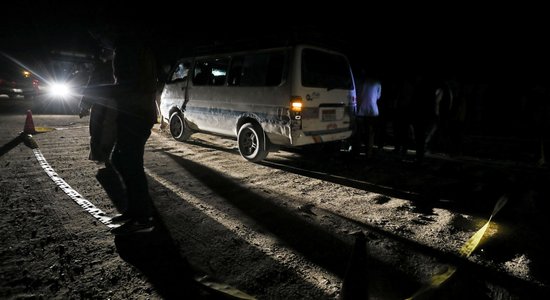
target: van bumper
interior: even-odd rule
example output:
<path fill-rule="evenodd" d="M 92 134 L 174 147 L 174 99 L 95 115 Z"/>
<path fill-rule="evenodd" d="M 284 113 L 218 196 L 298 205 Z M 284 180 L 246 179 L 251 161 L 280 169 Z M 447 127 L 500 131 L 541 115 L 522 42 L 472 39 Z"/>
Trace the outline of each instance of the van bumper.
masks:
<path fill-rule="evenodd" d="M 300 146 L 312 144 L 329 142 L 343 140 L 347 139 L 351 137 L 352 133 L 351 129 L 344 129 L 340 130 L 322 131 L 311 132 L 297 131 L 293 132 L 287 140 L 285 144 L 289 146 Z"/>

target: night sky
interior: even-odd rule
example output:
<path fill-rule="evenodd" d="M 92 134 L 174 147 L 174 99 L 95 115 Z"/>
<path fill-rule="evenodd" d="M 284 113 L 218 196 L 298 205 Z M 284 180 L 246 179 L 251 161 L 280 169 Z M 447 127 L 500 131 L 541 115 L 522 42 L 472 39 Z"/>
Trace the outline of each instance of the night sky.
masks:
<path fill-rule="evenodd" d="M 361 9 L 349 3 L 339 3 L 324 7 L 314 6 L 294 9 L 292 3 L 267 2 L 247 7 L 227 7 L 219 4 L 202 6 L 198 3 L 185 2 L 176 5 L 175 2 L 139 4 L 123 2 L 113 6 L 103 2 L 81 1 L 45 1 L 38 3 L 31 1 L 19 1 L 8 4 L 8 17 L 1 20 L 1 49 L 24 60 L 39 57 L 53 49 L 69 51 L 94 51 L 95 43 L 86 32 L 91 25 L 111 20 L 146 28 L 164 63 L 170 63 L 181 53 L 198 45 L 223 45 L 245 40 L 273 40 L 292 36 L 316 40 L 346 52 L 354 66 L 365 68 L 373 74 L 386 77 L 398 74 L 432 73 L 442 77 L 457 77 L 488 82 L 511 78 L 523 80 L 547 79 L 549 71 L 547 37 L 548 22 L 538 8 L 498 7 L 457 6 L 441 7 L 397 7 L 381 9 L 374 6 Z"/>

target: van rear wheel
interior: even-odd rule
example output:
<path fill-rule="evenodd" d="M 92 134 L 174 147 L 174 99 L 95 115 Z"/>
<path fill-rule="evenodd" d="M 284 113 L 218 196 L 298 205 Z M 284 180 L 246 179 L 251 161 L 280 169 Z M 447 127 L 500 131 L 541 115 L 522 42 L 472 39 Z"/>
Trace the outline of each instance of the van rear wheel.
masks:
<path fill-rule="evenodd" d="M 239 129 L 238 136 L 238 146 L 241 156 L 247 160 L 253 162 L 258 162 L 266 158 L 269 152 L 267 146 L 267 142 L 263 131 L 259 125 L 250 123 L 246 123 Z"/>
<path fill-rule="evenodd" d="M 191 131 L 188 127 L 184 119 L 182 114 L 179 112 L 175 112 L 171 114 L 169 121 L 169 129 L 171 134 L 173 138 L 179 141 L 184 141 L 188 140 L 191 135 Z"/>

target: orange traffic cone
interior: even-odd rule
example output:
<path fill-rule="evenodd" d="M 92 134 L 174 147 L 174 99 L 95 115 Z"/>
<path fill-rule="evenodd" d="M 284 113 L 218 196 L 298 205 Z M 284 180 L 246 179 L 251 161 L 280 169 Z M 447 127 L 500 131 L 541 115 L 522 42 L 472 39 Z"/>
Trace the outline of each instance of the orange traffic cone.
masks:
<path fill-rule="evenodd" d="M 31 110 L 28 110 L 27 112 L 26 119 L 24 127 L 23 133 L 28 134 L 35 134 L 38 132 L 36 132 L 32 116 L 32 114 Z"/>

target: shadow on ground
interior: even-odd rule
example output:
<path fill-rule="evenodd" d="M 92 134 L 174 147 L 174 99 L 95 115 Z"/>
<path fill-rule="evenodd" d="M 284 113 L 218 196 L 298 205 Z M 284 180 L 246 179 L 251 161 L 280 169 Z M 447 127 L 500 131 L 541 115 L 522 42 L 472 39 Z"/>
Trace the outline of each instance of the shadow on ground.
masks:
<path fill-rule="evenodd" d="M 347 273 L 345 268 L 356 262 L 350 262 L 351 245 L 345 242 L 344 237 L 339 237 L 323 228 L 300 217 L 287 208 L 275 204 L 272 200 L 241 185 L 234 180 L 208 167 L 170 153 L 165 154 L 171 158 L 207 187 L 243 213 L 254 220 L 265 230 L 290 247 L 303 255 L 316 264 L 342 277 Z M 410 294 L 417 288 L 418 283 L 401 271 L 373 257 L 368 257 L 368 268 L 373 270 L 376 275 L 369 279 L 369 289 L 374 294 L 384 295 L 383 298 L 390 299 L 398 299 Z M 396 288 L 395 284 L 399 282 L 399 289 Z"/>
<path fill-rule="evenodd" d="M 512 260 L 519 253 L 526 253 L 535 265 L 547 266 L 546 257 L 541 248 L 533 244 L 541 239 L 527 237 L 513 238 L 517 234 L 531 231 L 533 235 L 541 235 L 549 227 L 542 214 L 549 207 L 545 200 L 549 193 L 547 185 L 548 170 L 513 166 L 508 164 L 452 159 L 427 158 L 423 163 L 413 163 L 390 153 L 379 153 L 376 160 L 364 160 L 343 152 L 319 163 L 319 156 L 302 153 L 281 156 L 274 154 L 259 164 L 266 166 L 371 192 L 379 193 L 384 195 L 375 201 L 379 204 L 384 204 L 390 196 L 410 200 L 414 211 L 428 217 L 433 214 L 433 208 L 444 208 L 459 213 L 465 213 L 485 219 L 489 216 L 497 199 L 503 195 L 508 195 L 509 201 L 495 221 L 499 222 L 502 233 L 500 239 L 494 238 L 483 246 L 492 254 L 487 258 L 502 263 Z M 278 209 L 265 204 L 259 205 L 258 195 L 252 195 L 250 191 L 234 187 L 224 178 L 189 161 L 170 156 L 197 177 L 214 177 L 218 180 L 202 180 L 205 184 L 231 202 L 232 197 L 229 192 L 240 195 L 239 202 L 233 203 L 259 220 L 265 220 L 261 205 L 268 207 L 271 214 Z M 519 288 L 518 294 L 536 295 L 547 292 L 546 288 L 531 282 L 525 282 L 500 272 L 487 269 L 442 253 L 433 253 L 432 249 L 417 249 L 424 253 L 429 253 L 444 260 L 465 266 L 466 270 L 485 275 L 502 284 L 516 284 Z M 311 256 L 314 252 L 308 246 L 296 242 L 296 238 L 288 235 L 280 224 L 286 224 L 288 216 L 271 229 L 275 234 L 293 242 L 296 249 L 332 271 L 342 275 L 341 270 L 335 267 L 335 261 L 343 262 L 342 258 L 327 262 L 320 257 Z M 199 142 L 193 144 L 238 155 L 238 151 Z M 547 281 L 548 276 L 541 271 L 537 271 L 540 280 Z M 459 289 L 462 282 L 451 284 Z M 465 274 L 461 280 L 467 279 L 471 275 Z M 510 232 L 503 231 L 506 227 L 511 228 Z M 484 287 L 478 290 L 486 290 L 485 283 L 481 282 Z M 288 222 L 294 227 L 298 225 Z"/>
<path fill-rule="evenodd" d="M 118 252 L 122 259 L 139 269 L 141 273 L 145 275 L 152 284 L 163 299 L 230 299 L 228 298 L 209 290 L 194 279 L 201 275 L 195 270 L 191 266 L 185 258 L 180 255 L 178 248 L 174 243 L 165 227 L 159 222 L 152 233 L 137 234 L 126 236 L 116 236 L 115 243 Z"/>
<path fill-rule="evenodd" d="M 111 167 L 107 167 L 97 170 L 96 178 L 106 192 L 117 211 L 121 212 L 125 211 L 126 204 L 124 187 L 122 185 L 118 175 L 115 170 Z"/>

